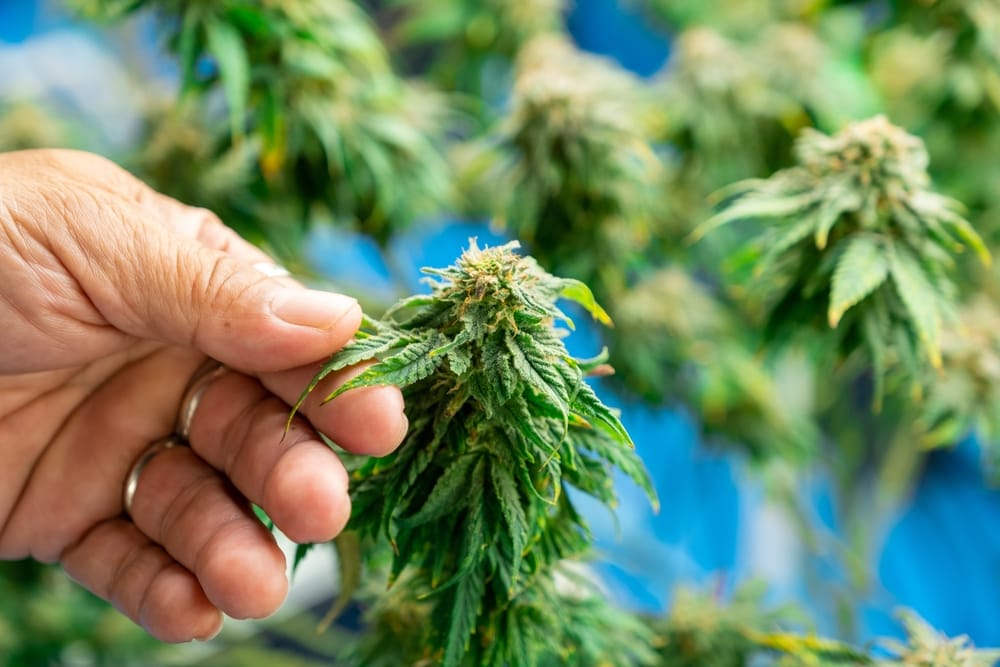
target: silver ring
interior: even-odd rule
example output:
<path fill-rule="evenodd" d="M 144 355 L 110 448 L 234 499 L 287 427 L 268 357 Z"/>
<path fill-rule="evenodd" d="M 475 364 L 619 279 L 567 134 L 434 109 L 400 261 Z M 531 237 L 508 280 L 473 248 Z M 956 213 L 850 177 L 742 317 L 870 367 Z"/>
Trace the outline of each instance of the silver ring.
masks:
<path fill-rule="evenodd" d="M 185 442 L 176 435 L 172 435 L 153 441 L 139 456 L 130 469 L 126 479 L 123 491 L 122 501 L 125 514 L 130 518 L 132 517 L 132 506 L 142 471 L 156 455 L 168 450 L 177 446 L 184 446 Z"/>
<path fill-rule="evenodd" d="M 268 277 L 287 277 L 291 275 L 289 271 L 280 265 L 270 262 L 257 262 L 251 267 Z"/>
<path fill-rule="evenodd" d="M 201 400 L 209 385 L 227 370 L 224 365 L 213 359 L 208 359 L 195 372 L 189 381 L 182 398 L 179 409 L 175 429 L 175 433 L 184 441 L 189 440 L 192 422 Z"/>

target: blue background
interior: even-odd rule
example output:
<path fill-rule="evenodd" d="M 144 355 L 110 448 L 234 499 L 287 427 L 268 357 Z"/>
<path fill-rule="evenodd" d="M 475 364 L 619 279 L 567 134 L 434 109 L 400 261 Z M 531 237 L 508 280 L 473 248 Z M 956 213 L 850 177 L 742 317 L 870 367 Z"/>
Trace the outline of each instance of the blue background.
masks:
<path fill-rule="evenodd" d="M 655 478 L 664 510 L 655 516 L 639 492 L 624 481 L 620 484 L 622 500 L 617 522 L 600 509 L 590 513 L 606 563 L 601 566 L 609 588 L 624 603 L 651 610 L 666 609 L 675 584 L 687 583 L 724 591 L 761 572 L 760 543 L 773 542 L 772 553 L 763 558 L 763 571 L 772 557 L 780 571 L 785 558 L 782 528 L 775 528 L 763 488 L 739 455 L 711 450 L 698 440 L 696 426 L 683 414 L 625 404 L 622 417 Z M 885 525 L 871 566 L 879 581 L 857 609 L 860 623 L 851 639 L 865 642 L 876 636 L 900 634 L 889 613 L 897 606 L 911 607 L 944 633 L 970 635 L 978 645 L 1000 645 L 1000 530 L 1000 495 L 984 485 L 978 448 L 971 440 L 952 450 L 931 455 L 916 493 Z M 669 52 L 666 38 L 652 30 L 635 11 L 618 8 L 613 0 L 576 0 L 568 25 L 581 47 L 610 56 L 639 74 L 650 75 L 661 67 Z M 484 225 L 454 223 L 426 226 L 393 244 L 391 251 L 416 288 L 419 266 L 449 265 L 473 235 L 488 243 L 501 241 Z M 826 632 L 835 632 L 833 589 L 845 576 L 834 558 L 816 558 L 806 570 L 800 562 L 771 585 L 775 601 L 794 600 L 810 608 Z M 379 254 L 366 242 L 328 231 L 317 233 L 310 250 L 317 265 L 342 275 L 346 266 L 369 287 L 380 282 L 390 291 Z M 73 23 L 66 16 L 40 11 L 34 2 L 0 0 L 0 42 L 14 43 Z M 835 498 L 821 470 L 803 476 L 801 488 L 813 527 L 836 536 Z M 570 340 L 572 350 L 588 357 L 600 348 L 598 333 L 583 326 Z"/>

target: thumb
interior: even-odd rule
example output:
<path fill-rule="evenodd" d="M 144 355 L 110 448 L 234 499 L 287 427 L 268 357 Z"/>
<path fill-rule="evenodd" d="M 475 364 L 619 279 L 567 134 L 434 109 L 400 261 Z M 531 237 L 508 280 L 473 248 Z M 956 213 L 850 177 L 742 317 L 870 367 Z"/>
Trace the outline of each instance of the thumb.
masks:
<path fill-rule="evenodd" d="M 78 227 L 74 243 L 62 259 L 108 324 L 131 336 L 190 346 L 232 367 L 249 372 L 277 371 L 315 362 L 343 346 L 361 325 L 361 309 L 356 300 L 343 295 L 304 288 L 289 280 L 267 276 L 245 261 L 201 243 L 155 221 L 149 223 L 151 200 L 145 206 L 118 201 L 125 210 L 115 219 L 114 234 L 93 223 L 87 227 L 100 233 L 88 233 Z"/>

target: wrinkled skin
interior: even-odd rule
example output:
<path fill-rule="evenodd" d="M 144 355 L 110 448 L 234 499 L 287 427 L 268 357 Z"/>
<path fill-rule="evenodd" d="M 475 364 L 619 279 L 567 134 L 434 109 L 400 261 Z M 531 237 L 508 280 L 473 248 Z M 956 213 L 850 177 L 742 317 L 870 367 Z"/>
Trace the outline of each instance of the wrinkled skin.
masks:
<path fill-rule="evenodd" d="M 286 560 L 269 532 L 253 517 L 250 502 L 260 505 L 288 537 L 299 542 L 326 541 L 343 529 L 350 512 L 345 467 L 317 435 L 316 428 L 352 452 L 382 456 L 397 447 L 407 430 L 401 395 L 395 387 L 350 391 L 324 407 L 311 399 L 283 438 L 288 409 L 325 357 L 348 341 L 360 324 L 361 310 L 352 298 L 307 290 L 288 278 L 269 277 L 252 266 L 269 259 L 204 210 L 190 208 L 157 193 L 106 160 L 86 153 L 48 150 L 0 154 L 0 544 L 0 558 L 58 562 L 81 584 L 110 602 L 157 638 L 172 642 L 211 638 L 220 629 L 223 613 L 239 618 L 267 616 L 279 607 L 287 593 Z M 208 356 L 222 361 L 230 369 L 209 384 L 193 420 L 189 447 L 178 447 L 155 456 L 141 474 L 131 520 L 123 514 L 122 487 L 129 468 L 149 442 L 172 432 L 185 384 Z M 313 396 L 320 397 L 359 371 L 351 368 L 330 378 Z"/>

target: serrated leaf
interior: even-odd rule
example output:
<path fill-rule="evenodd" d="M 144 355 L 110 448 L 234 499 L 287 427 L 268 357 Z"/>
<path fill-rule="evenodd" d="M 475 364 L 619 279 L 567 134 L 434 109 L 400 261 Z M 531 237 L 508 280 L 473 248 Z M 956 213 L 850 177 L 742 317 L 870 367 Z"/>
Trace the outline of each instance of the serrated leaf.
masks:
<path fill-rule="evenodd" d="M 420 525 L 440 517 L 447 513 L 459 511 L 481 495 L 481 488 L 484 481 L 484 465 L 483 456 L 476 454 L 467 454 L 458 457 L 448 466 L 438 479 L 431 493 L 416 514 L 398 519 L 400 524 L 410 527 Z"/>
<path fill-rule="evenodd" d="M 883 243 L 878 237 L 871 235 L 857 235 L 846 241 L 846 248 L 838 260 L 833 274 L 828 315 L 828 320 L 831 327 L 836 327 L 845 312 L 866 298 L 886 281 L 889 271 L 889 263 Z"/>
<path fill-rule="evenodd" d="M 573 411 L 583 418 L 587 423 L 598 427 L 620 444 L 632 448 L 634 445 L 628 433 L 622 424 L 616 412 L 602 403 L 593 390 L 587 383 L 581 381 L 579 391 L 573 403 Z"/>
<path fill-rule="evenodd" d="M 843 213 L 848 207 L 845 196 L 842 196 L 829 199 L 820 207 L 815 216 L 815 230 L 814 235 L 816 247 L 821 250 L 826 248 L 830 232 Z"/>
<path fill-rule="evenodd" d="M 889 255 L 891 277 L 898 293 L 911 319 L 911 323 L 925 349 L 932 366 L 939 369 L 942 365 L 940 348 L 941 326 L 941 314 L 937 301 L 940 297 L 919 263 L 907 249 L 895 245 Z"/>
<path fill-rule="evenodd" d="M 473 576 L 461 578 L 449 592 L 451 598 L 449 607 L 441 620 L 445 623 L 443 627 L 445 632 L 444 653 L 441 667 L 460 667 L 469 645 L 470 640 L 475 630 L 485 588 L 485 578 Z"/>
<path fill-rule="evenodd" d="M 777 196 L 755 193 L 748 194 L 727 207 L 697 227 L 690 235 L 690 240 L 696 242 L 713 230 L 735 221 L 746 219 L 782 219 L 803 211 L 816 202 L 816 194 L 811 191 L 791 195 Z"/>
<path fill-rule="evenodd" d="M 494 462 L 490 467 L 490 478 L 512 544 L 512 558 L 511 569 L 516 583 L 529 533 L 529 528 L 515 479 L 510 469 L 498 462 Z M 509 591 L 508 595 L 513 595 L 513 591 Z"/>
<path fill-rule="evenodd" d="M 209 50 L 217 62 L 220 77 L 229 109 L 230 130 L 234 138 L 242 137 L 246 120 L 250 83 L 250 62 L 242 36 L 233 25 L 220 21 L 210 21 L 205 24 Z"/>
<path fill-rule="evenodd" d="M 399 352 L 382 360 L 366 369 L 360 374 L 339 387 L 325 398 L 323 402 L 329 402 L 347 391 L 363 387 L 394 385 L 403 388 L 427 377 L 442 363 L 444 357 L 432 355 L 429 353 L 442 344 L 442 337 L 436 334 L 427 336 L 408 345 Z"/>
<path fill-rule="evenodd" d="M 542 395 L 550 402 L 551 406 L 560 411 L 565 421 L 569 412 L 569 397 L 566 385 L 561 375 L 552 368 L 554 360 L 546 359 L 536 346 L 536 342 L 531 336 L 520 334 L 516 336 L 507 335 L 505 340 L 512 364 L 528 389 Z"/>

